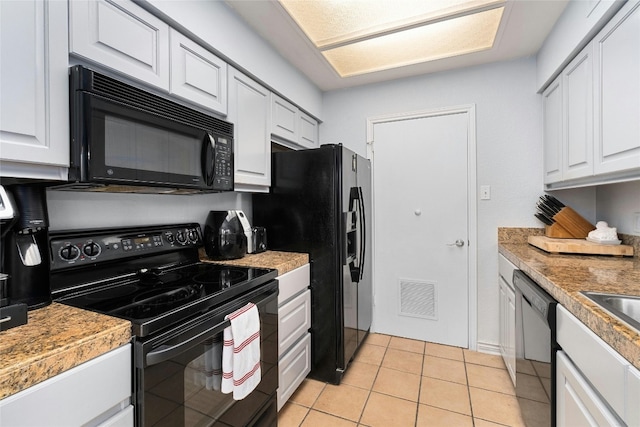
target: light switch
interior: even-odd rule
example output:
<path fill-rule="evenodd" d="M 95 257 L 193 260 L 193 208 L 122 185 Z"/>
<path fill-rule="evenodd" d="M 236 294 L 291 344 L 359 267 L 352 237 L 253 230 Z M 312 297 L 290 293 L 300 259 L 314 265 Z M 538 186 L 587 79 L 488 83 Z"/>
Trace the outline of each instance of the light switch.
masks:
<path fill-rule="evenodd" d="M 484 185 L 480 186 L 480 199 L 483 200 L 490 200 L 491 198 L 491 187 L 488 185 Z"/>

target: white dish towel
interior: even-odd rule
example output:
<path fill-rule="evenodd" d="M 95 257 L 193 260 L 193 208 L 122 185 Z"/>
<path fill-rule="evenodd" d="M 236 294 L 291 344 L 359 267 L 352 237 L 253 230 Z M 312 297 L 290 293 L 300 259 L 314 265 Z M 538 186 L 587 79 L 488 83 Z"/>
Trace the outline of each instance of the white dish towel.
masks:
<path fill-rule="evenodd" d="M 223 335 L 224 341 L 222 355 L 222 369 L 223 373 L 221 388 L 222 393 L 233 393 L 234 400 L 241 400 L 251 393 L 259 383 L 261 379 L 260 354 L 260 324 L 258 310 L 254 303 L 250 303 L 240 309 L 224 317 L 230 320 L 231 325 L 224 330 Z"/>

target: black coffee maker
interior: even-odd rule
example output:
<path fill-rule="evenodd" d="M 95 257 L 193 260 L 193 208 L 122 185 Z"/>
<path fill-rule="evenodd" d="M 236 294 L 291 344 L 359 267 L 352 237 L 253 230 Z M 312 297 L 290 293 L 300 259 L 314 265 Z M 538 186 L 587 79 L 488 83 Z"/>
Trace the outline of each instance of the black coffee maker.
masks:
<path fill-rule="evenodd" d="M 40 184 L 17 184 L 6 188 L 15 203 L 15 208 L 17 219 L 2 238 L 2 272 L 7 274 L 6 291 L 9 304 L 26 304 L 29 310 L 42 307 L 51 303 L 51 291 L 49 278 L 50 266 L 50 253 L 48 243 L 48 215 L 46 203 L 46 188 Z"/>

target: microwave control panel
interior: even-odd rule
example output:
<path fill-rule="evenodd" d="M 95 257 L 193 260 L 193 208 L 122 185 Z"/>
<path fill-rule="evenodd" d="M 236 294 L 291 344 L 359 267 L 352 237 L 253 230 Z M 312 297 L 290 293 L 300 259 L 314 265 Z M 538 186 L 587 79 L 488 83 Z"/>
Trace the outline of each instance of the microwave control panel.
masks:
<path fill-rule="evenodd" d="M 234 172 L 232 150 L 231 146 L 232 142 L 231 140 L 223 137 L 217 137 L 215 146 L 214 169 L 213 190 L 233 190 L 234 184 L 233 176 Z"/>
<path fill-rule="evenodd" d="M 199 226 L 191 227 L 178 227 L 139 233 L 90 234 L 55 237 L 51 239 L 50 244 L 52 262 L 51 266 L 52 270 L 126 258 L 134 256 L 145 256 L 177 249 L 184 247 L 197 247 L 202 245 L 202 238 Z"/>

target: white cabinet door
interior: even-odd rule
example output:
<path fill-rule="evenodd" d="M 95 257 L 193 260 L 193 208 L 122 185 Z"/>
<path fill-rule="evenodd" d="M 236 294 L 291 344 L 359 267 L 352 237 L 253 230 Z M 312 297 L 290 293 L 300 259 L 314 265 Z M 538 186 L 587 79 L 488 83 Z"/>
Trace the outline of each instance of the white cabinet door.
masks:
<path fill-rule="evenodd" d="M 69 164 L 68 56 L 67 45 L 67 1 L 0 1 L 0 175 L 5 176 L 36 178 L 66 179 L 66 168 Z M 28 167 L 34 165 L 41 165 L 33 170 Z"/>
<path fill-rule="evenodd" d="M 132 426 L 133 418 L 130 404 L 132 379 L 131 352 L 131 343 L 121 347 L 71 369 L 4 399 L 0 400 L 0 425 L 16 427 L 27 426 L 96 426 L 112 415 L 112 425 Z"/>
<path fill-rule="evenodd" d="M 499 327 L 499 343 L 500 351 L 512 381 L 515 386 L 515 370 L 516 366 L 515 349 L 515 292 L 502 276 L 499 279 L 499 316 L 500 320 Z"/>
<path fill-rule="evenodd" d="M 271 108 L 272 120 L 271 133 L 276 136 L 292 142 L 297 142 L 299 135 L 298 109 L 295 105 L 272 93 L 271 96 Z"/>
<path fill-rule="evenodd" d="M 271 96 L 271 110 L 272 118 L 271 133 L 277 140 L 290 142 L 294 144 L 291 148 L 316 148 L 319 146 L 318 135 L 318 121 L 309 115 L 300 110 L 297 106 L 289 102 L 277 95 L 272 93 Z"/>
<path fill-rule="evenodd" d="M 594 39 L 595 85 L 595 172 L 600 174 L 640 168 L 640 2 L 629 1 Z"/>
<path fill-rule="evenodd" d="M 559 351 L 557 355 L 556 376 L 556 422 L 558 427 L 593 426 L 619 426 L 623 425 L 600 398 L 593 388 L 583 377 L 563 351 Z"/>
<path fill-rule="evenodd" d="M 228 120 L 234 124 L 234 147 L 235 187 L 236 191 L 268 191 L 271 181 L 270 116 L 270 92 L 265 88 L 230 66 L 229 71 L 229 101 Z"/>
<path fill-rule="evenodd" d="M 318 124 L 317 120 L 301 111 L 299 111 L 299 137 L 298 141 L 300 145 L 306 148 L 316 148 L 319 146 L 318 133 Z"/>
<path fill-rule="evenodd" d="M 169 26 L 130 0 L 74 0 L 69 2 L 70 29 L 70 53 L 105 66 L 148 84 L 161 88 L 168 91 L 169 87 Z"/>
<path fill-rule="evenodd" d="M 170 93 L 183 99 L 200 105 L 216 112 L 226 115 L 227 111 L 227 64 L 222 60 L 201 46 L 175 30 L 170 29 L 171 55 L 171 72 Z"/>
<path fill-rule="evenodd" d="M 562 79 L 560 75 L 543 93 L 543 139 L 544 143 L 543 147 L 544 157 L 544 183 L 548 184 L 560 181 L 562 180 L 562 138 L 563 134 L 562 125 Z"/>
<path fill-rule="evenodd" d="M 279 354 L 284 355 L 295 342 L 302 336 L 308 332 L 311 326 L 311 292 L 308 288 L 305 292 L 297 296 L 278 308 L 278 315 L 279 323 L 278 332 Z"/>
<path fill-rule="evenodd" d="M 585 177 L 593 174 L 593 101 L 592 92 L 593 82 L 592 71 L 593 67 L 592 60 L 592 53 L 593 47 L 590 43 L 562 72 L 563 116 L 563 127 L 562 178 L 564 180 Z"/>

